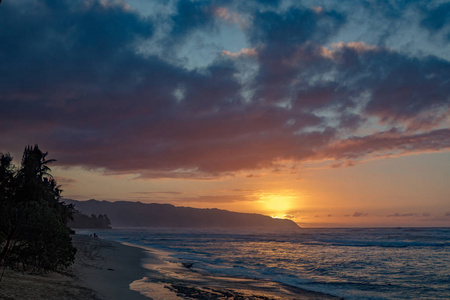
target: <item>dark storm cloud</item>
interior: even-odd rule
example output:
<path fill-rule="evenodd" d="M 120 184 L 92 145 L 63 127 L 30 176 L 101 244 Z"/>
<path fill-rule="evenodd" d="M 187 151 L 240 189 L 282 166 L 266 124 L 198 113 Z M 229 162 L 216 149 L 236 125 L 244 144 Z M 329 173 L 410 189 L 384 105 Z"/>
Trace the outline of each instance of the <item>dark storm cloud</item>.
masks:
<path fill-rule="evenodd" d="M 415 118 L 423 112 L 435 109 L 447 110 L 450 103 L 450 87 L 448 83 L 450 76 L 450 63 L 441 59 L 429 57 L 418 59 L 403 57 L 397 53 L 382 50 L 380 51 L 371 51 L 365 54 L 359 55 L 361 62 L 360 73 L 369 71 L 372 77 L 364 80 L 362 83 L 367 83 L 366 88 L 370 88 L 372 92 L 372 98 L 366 108 L 366 113 L 378 115 L 382 120 L 389 119 L 394 119 Z"/>
<path fill-rule="evenodd" d="M 434 34 L 443 30 L 446 28 L 449 30 L 450 24 L 450 3 L 446 2 L 439 5 L 429 10 L 423 10 L 424 16 L 420 24 L 425 28 L 432 34 Z M 450 40 L 450 32 L 448 32 L 446 36 L 447 40 Z"/>
<path fill-rule="evenodd" d="M 206 1 L 200 1 L 180 0 L 177 4 L 177 12 L 172 18 L 173 24 L 172 32 L 171 36 L 176 39 L 183 39 L 190 33 L 194 30 L 199 28 L 203 29 L 206 28 L 211 27 L 214 23 L 213 7 L 210 2 Z"/>
<path fill-rule="evenodd" d="M 334 11 L 319 12 L 310 8 L 290 8 L 289 10 L 279 13 L 272 11 L 255 12 L 253 24 L 250 35 L 253 43 L 262 43 L 269 47 L 274 47 L 279 49 L 283 48 L 296 47 L 308 41 L 323 41 L 330 37 L 331 34 L 336 32 L 345 21 L 345 16 Z"/>
<path fill-rule="evenodd" d="M 143 177 L 195 177 L 200 178 L 243 170 L 276 167 L 278 161 L 328 158 L 351 161 L 340 165 L 353 165 L 352 160 L 378 153 L 407 153 L 411 151 L 436 151 L 450 147 L 450 131 L 440 125 L 449 109 L 449 91 L 450 66 L 448 61 L 434 57 L 411 57 L 385 47 L 354 43 L 329 44 L 332 37 L 339 33 L 347 21 L 346 13 L 323 8 L 299 7 L 277 10 L 277 0 L 269 11 L 265 5 L 247 12 L 252 13 L 244 30 L 256 55 L 252 59 L 258 66 L 251 81 L 241 81 L 238 76 L 245 54 L 239 60 L 220 55 L 205 68 L 189 70 L 171 63 L 166 57 L 141 53 L 138 49 L 143 41 L 153 41 L 156 21 L 142 17 L 120 1 L 54 1 L 23 0 L 4 2 L 0 8 L 0 103 L 0 151 L 18 150 L 29 143 L 38 143 L 63 165 L 105 169 L 110 173 L 138 173 Z M 161 40 L 165 47 L 180 48 L 193 32 L 211 32 L 219 18 L 215 12 L 223 2 L 179 1 L 169 18 L 173 26 Z M 356 135 L 356 130 L 367 129 L 367 118 L 375 118 L 384 130 L 371 129 L 370 133 Z M 242 96 L 248 90 L 255 93 L 251 96 Z M 236 5 L 236 9 L 243 9 L 244 5 Z"/>
<path fill-rule="evenodd" d="M 412 152 L 417 151 L 437 151 L 441 149 L 445 149 L 450 147 L 450 129 L 442 129 L 429 132 L 409 135 L 402 132 L 397 132 L 394 130 L 379 133 L 362 137 L 352 137 L 348 139 L 339 141 L 338 143 L 331 145 L 323 151 L 323 155 L 327 157 L 332 157 L 336 159 L 356 159 L 360 157 L 378 152 L 384 152 L 388 154 L 395 154 Z"/>
<path fill-rule="evenodd" d="M 273 6 L 275 7 L 279 5 L 281 1 L 279 0 L 256 0 L 255 2 L 259 3 L 260 4 L 269 6 Z"/>
<path fill-rule="evenodd" d="M 307 52 L 311 43 L 319 43 L 324 42 L 334 33 L 336 33 L 345 21 L 345 17 L 338 13 L 333 11 L 324 13 L 315 11 L 308 8 L 292 8 L 285 12 L 279 13 L 273 11 L 255 12 L 253 25 L 249 31 L 250 40 L 258 50 L 258 57 L 260 69 L 256 81 L 257 97 L 260 97 L 267 101 L 279 101 L 286 97 L 290 96 L 291 90 L 291 83 L 299 77 L 301 68 L 308 63 L 308 56 L 302 57 L 300 62 L 295 59 Z M 299 53 L 303 48 L 305 53 Z"/>
<path fill-rule="evenodd" d="M 84 88 L 93 88 L 100 83 L 109 82 L 113 86 L 120 78 L 105 77 L 111 69 L 118 67 L 122 71 L 123 64 L 136 63 L 130 55 L 136 39 L 151 37 L 153 30 L 152 23 L 139 17 L 134 13 L 127 12 L 124 7 L 117 5 L 103 5 L 96 1 L 73 2 L 65 2 L 52 6 L 53 2 L 33 1 L 11 1 L 2 6 L 1 13 L 2 61 L 7 62 L 2 64 L 2 74 L 8 78 L 1 82 L 2 91 L 17 94 L 30 93 L 34 96 L 53 94 L 58 96 L 58 91 L 65 94 L 69 88 L 79 87 Z"/>
<path fill-rule="evenodd" d="M 376 116 L 382 122 L 394 121 L 406 123 L 415 121 L 408 126 L 417 127 L 433 125 L 434 122 L 440 122 L 445 116 L 450 104 L 450 87 L 447 82 L 450 77 L 450 62 L 434 57 L 412 58 L 385 48 L 368 47 L 363 44 L 351 44 L 349 45 L 341 45 L 333 52 L 330 67 L 335 70 L 335 80 L 328 84 L 336 89 L 332 92 L 321 95 L 321 99 L 337 99 L 338 105 L 344 105 L 347 110 L 360 102 L 359 97 L 364 94 L 368 101 L 364 110 L 367 116 Z M 327 90 L 318 88 L 323 92 Z M 310 88 L 309 92 L 315 90 Z M 315 64 L 311 66 L 315 68 Z"/>
<path fill-rule="evenodd" d="M 450 76 L 450 62 L 433 57 L 417 58 L 411 58 L 384 48 L 370 48 L 363 44 L 341 45 L 330 53 L 331 57 L 325 57 L 323 52 L 328 50 L 310 46 L 297 48 L 297 54 L 285 58 L 287 67 L 276 65 L 268 70 L 263 68 L 258 79 L 269 82 L 262 87 L 269 98 L 284 99 L 290 96 L 293 105 L 303 109 L 308 109 L 332 107 L 341 114 L 342 125 L 352 126 L 360 124 L 360 120 L 356 114 L 349 114 L 348 110 L 361 103 L 360 97 L 365 94 L 368 101 L 363 111 L 369 116 L 376 116 L 382 121 L 402 121 L 415 120 L 415 126 L 429 125 L 443 117 L 448 109 L 450 102 L 450 86 L 447 81 Z M 271 62 L 260 61 L 262 65 L 270 66 Z M 273 88 L 274 92 L 268 90 Z"/>

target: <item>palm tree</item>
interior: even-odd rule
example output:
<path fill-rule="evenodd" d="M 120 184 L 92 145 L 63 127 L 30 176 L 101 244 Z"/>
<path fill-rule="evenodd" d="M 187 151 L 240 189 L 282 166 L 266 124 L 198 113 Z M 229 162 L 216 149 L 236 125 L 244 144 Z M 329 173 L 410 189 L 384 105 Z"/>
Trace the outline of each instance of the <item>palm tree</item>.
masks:
<path fill-rule="evenodd" d="M 33 146 L 27 146 L 24 151 L 22 161 L 22 167 L 21 171 L 23 176 L 28 179 L 33 178 L 37 180 L 42 181 L 46 177 L 52 177 L 50 173 L 51 169 L 46 165 L 48 164 L 57 161 L 53 159 L 46 159 L 48 152 L 43 152 L 39 149 L 38 145 Z"/>
<path fill-rule="evenodd" d="M 75 253 L 69 234 L 69 229 L 66 224 L 74 207 L 61 202 L 61 190 L 51 175 L 48 165 L 56 160 L 47 159 L 48 152 L 42 152 L 36 144 L 35 146 L 26 146 L 23 154 L 21 168 L 17 171 L 12 172 L 10 187 L 13 192 L 6 197 L 1 197 L 0 206 L 4 206 L 1 214 L 5 222 L 0 222 L 0 233 L 4 232 L 3 237 L 3 249 L 0 254 L 0 261 L 4 262 L 8 253 L 10 262 L 20 262 L 24 270 L 28 266 L 33 266 L 37 269 L 52 270 L 61 265 L 66 266 L 73 261 Z M 0 173 L 4 170 L 8 170 L 8 158 L 2 155 L 2 167 Z M 65 254 L 60 256 L 60 252 Z"/>

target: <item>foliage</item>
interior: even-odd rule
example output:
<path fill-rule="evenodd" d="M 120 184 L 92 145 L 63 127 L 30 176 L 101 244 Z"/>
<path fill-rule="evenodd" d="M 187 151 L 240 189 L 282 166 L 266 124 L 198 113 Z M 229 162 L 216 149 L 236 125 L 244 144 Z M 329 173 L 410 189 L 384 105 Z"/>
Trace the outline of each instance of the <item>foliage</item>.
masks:
<path fill-rule="evenodd" d="M 48 153 L 43 153 L 36 144 L 34 147 L 29 146 L 25 148 L 21 165 L 18 169 L 12 165 L 12 157 L 8 154 L 0 154 L 1 161 L 0 170 L 0 236 L 1 262 L 13 268 L 36 272 L 43 272 L 52 271 L 60 267 L 67 267 L 74 261 L 76 250 L 73 246 L 69 232 L 70 228 L 66 225 L 71 216 L 74 206 L 64 204 L 61 200 L 61 190 L 52 176 L 48 164 L 55 161 L 46 159 Z"/>
<path fill-rule="evenodd" d="M 107 215 L 106 214 L 102 215 L 102 214 L 97 215 L 93 214 L 89 216 L 80 212 L 80 211 L 76 210 L 73 215 L 73 219 L 67 223 L 72 228 L 90 228 L 107 229 L 111 229 L 111 223 Z"/>

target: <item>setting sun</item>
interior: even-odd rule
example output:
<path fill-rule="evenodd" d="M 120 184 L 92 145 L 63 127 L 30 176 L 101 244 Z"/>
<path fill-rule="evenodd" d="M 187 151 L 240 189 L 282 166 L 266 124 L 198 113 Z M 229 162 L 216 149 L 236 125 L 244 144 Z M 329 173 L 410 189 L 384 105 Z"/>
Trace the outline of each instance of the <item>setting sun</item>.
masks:
<path fill-rule="evenodd" d="M 276 194 L 268 193 L 263 194 L 259 195 L 260 202 L 264 205 L 264 209 L 272 214 L 273 217 L 280 218 L 285 218 L 282 216 L 286 214 L 294 207 L 296 203 L 297 197 L 293 195 Z"/>

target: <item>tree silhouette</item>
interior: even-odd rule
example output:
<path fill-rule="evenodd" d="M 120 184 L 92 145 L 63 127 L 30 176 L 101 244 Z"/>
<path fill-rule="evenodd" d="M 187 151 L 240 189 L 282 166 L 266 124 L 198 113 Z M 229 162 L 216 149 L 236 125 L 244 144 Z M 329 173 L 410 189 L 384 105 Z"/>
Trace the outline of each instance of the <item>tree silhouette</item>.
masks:
<path fill-rule="evenodd" d="M 15 174 L 15 170 L 11 163 L 12 162 L 12 158 L 9 153 L 5 154 L 1 154 L 0 159 L 0 245 L 4 245 L 4 246 L 0 254 L 0 262 L 4 261 L 6 253 L 10 247 L 15 234 L 17 231 L 17 227 L 18 209 L 15 205 L 14 200 L 16 195 Z"/>
<path fill-rule="evenodd" d="M 68 225 L 72 228 L 90 228 L 95 229 L 93 228 L 104 229 L 111 229 L 111 222 L 107 215 L 105 214 L 99 214 L 97 217 L 95 214 L 91 214 L 91 216 L 89 216 L 77 210 L 74 210 L 73 217 L 73 219 L 68 222 Z"/>
<path fill-rule="evenodd" d="M 1 154 L 0 179 L 0 204 L 1 214 L 0 229 L 1 263 L 17 269 L 28 270 L 32 272 L 43 272 L 55 270 L 56 268 L 70 265 L 74 260 L 76 250 L 72 245 L 67 222 L 71 217 L 73 206 L 64 204 L 61 200 L 61 190 L 50 173 L 51 169 L 47 166 L 56 160 L 46 158 L 48 154 L 41 151 L 36 145 L 26 147 L 23 154 L 21 166 L 17 171 L 11 163 L 12 159 L 9 154 Z"/>

